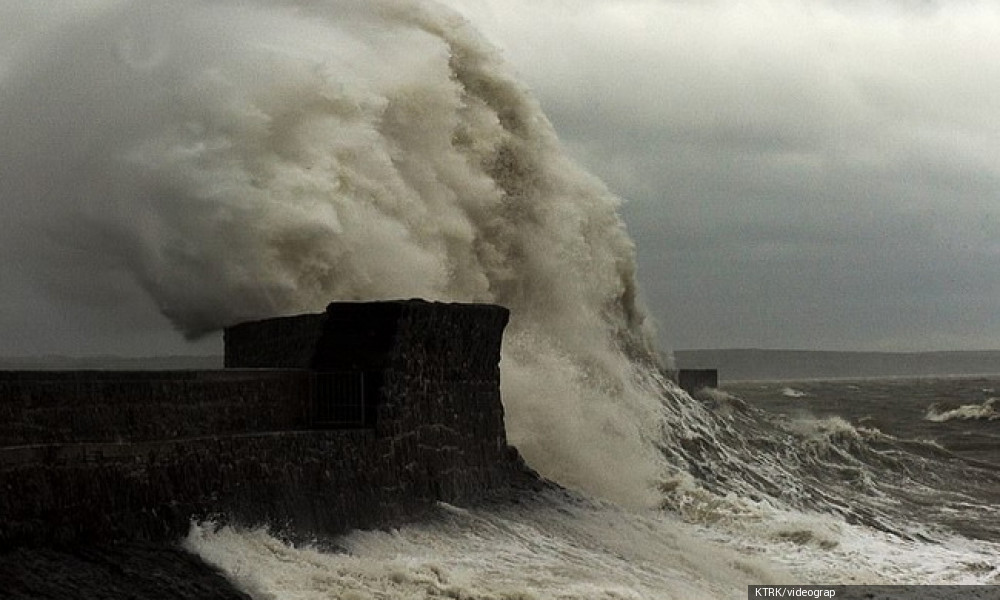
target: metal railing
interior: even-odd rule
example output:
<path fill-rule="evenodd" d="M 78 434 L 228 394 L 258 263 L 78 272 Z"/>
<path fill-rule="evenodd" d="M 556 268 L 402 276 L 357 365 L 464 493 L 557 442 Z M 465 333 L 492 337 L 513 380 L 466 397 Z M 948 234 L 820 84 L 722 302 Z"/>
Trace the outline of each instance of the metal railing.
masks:
<path fill-rule="evenodd" d="M 378 391 L 372 387 L 366 372 L 362 371 L 341 371 L 337 372 L 316 372 L 313 394 L 313 425 L 320 428 L 349 428 L 374 426 L 374 392 Z"/>

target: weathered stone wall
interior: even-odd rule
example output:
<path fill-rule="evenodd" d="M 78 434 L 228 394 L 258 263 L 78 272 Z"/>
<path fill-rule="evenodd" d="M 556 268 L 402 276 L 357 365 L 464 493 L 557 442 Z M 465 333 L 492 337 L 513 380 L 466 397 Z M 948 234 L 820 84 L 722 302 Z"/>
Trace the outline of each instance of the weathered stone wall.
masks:
<path fill-rule="evenodd" d="M 462 475 L 478 471 L 487 482 L 494 477 L 489 471 L 509 461 L 499 384 L 499 364 L 502 333 L 508 319 L 508 312 L 500 307 L 485 305 L 452 305 L 451 310 L 441 310 L 439 305 L 417 302 L 402 303 L 395 339 L 387 356 L 383 393 L 387 401 L 380 405 L 376 428 L 381 435 L 401 441 L 403 445 L 396 451 L 419 457 L 415 467 L 425 469 L 425 477 L 442 486 L 452 486 L 446 494 L 457 499 L 474 494 L 474 490 L 462 489 L 467 481 Z M 335 303 L 327 310 L 333 317 L 339 308 Z"/>
<path fill-rule="evenodd" d="M 245 524 L 268 523 L 291 531 L 328 533 L 398 521 L 439 500 L 462 504 L 535 480 L 506 441 L 499 387 L 500 342 L 508 312 L 501 308 L 482 305 L 446 305 L 409 301 L 389 303 L 331 305 L 325 316 L 309 315 L 286 323 L 262 322 L 227 332 L 227 364 L 242 365 L 286 361 L 285 366 L 298 367 L 305 363 L 319 370 L 376 369 L 380 383 L 374 428 L 325 431 L 309 429 L 310 401 L 315 374 L 309 370 L 148 373 L 0 373 L 0 545 L 171 539 L 186 532 L 190 519 L 220 513 Z M 305 324 L 321 324 L 321 333 L 312 337 L 311 355 L 269 357 L 276 349 L 300 347 Z"/>
<path fill-rule="evenodd" d="M 228 328 L 224 330 L 225 353 L 224 364 L 226 368 L 310 368 L 320 338 L 324 331 L 326 314 L 308 314 L 243 323 Z"/>
<path fill-rule="evenodd" d="M 303 429 L 308 427 L 312 374 L 304 370 L 231 370 L 227 371 L 120 372 L 106 371 L 0 371 L 0 447 L 37 444 L 163 440 L 210 435 Z"/>

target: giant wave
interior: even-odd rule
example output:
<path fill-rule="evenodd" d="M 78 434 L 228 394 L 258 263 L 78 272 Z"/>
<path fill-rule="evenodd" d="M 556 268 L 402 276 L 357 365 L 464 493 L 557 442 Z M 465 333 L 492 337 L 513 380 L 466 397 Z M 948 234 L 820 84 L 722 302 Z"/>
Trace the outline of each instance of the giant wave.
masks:
<path fill-rule="evenodd" d="M 907 569 L 936 554 L 922 543 L 945 543 L 949 534 L 900 523 L 896 490 L 934 487 L 919 465 L 934 458 L 902 453 L 897 440 L 841 422 L 778 422 L 722 393 L 693 400 L 666 377 L 670 359 L 655 348 L 652 325 L 639 297 L 634 248 L 616 211 L 620 199 L 568 158 L 539 106 L 492 48 L 459 16 L 438 4 L 413 0 L 186 1 L 178 3 L 106 2 L 8 48 L 2 69 L 0 125 L 15 134 L 3 142 L 0 178 L 6 213 L 18 218 L 4 244 L 26 244 L 41 233 L 60 238 L 63 251 L 46 251 L 51 262 L 71 257 L 130 275 L 181 333 L 194 338 L 238 321 L 318 309 L 330 301 L 409 297 L 499 303 L 513 311 L 502 356 L 502 385 L 509 437 L 535 469 L 564 485 L 634 510 L 564 498 L 497 512 L 446 512 L 437 523 L 402 529 L 395 537 L 356 532 L 345 540 L 347 555 L 382 555 L 384 570 L 287 548 L 264 533 L 197 528 L 188 545 L 244 583 L 256 598 L 301 597 L 338 590 L 355 598 L 379 597 L 388 590 L 488 598 L 555 597 L 561 578 L 529 586 L 525 565 L 552 560 L 552 571 L 607 567 L 610 579 L 566 596 L 649 597 L 692 586 L 708 597 L 737 583 L 770 579 L 768 568 L 731 554 L 689 550 L 712 542 L 678 542 L 673 531 L 722 541 L 774 559 L 806 552 L 825 567 L 784 562 L 794 572 L 835 577 L 861 552 L 851 540 L 868 539 L 872 553 L 909 545 L 896 571 L 871 557 L 864 580 L 907 580 Z M 506 579 L 510 594 L 487 590 L 493 584 L 447 582 L 477 570 Z M 286 596 L 294 581 L 280 570 L 308 575 L 312 592 Z M 602 537 L 593 529 L 603 518 L 624 533 Z M 947 565 L 961 564 L 962 552 L 949 550 Z M 474 553 L 496 550 L 497 565 Z M 923 579 L 948 579 L 946 568 Z M 629 550 L 625 538 L 636 538 L 641 548 Z M 246 570 L 271 579 L 246 578 Z"/>

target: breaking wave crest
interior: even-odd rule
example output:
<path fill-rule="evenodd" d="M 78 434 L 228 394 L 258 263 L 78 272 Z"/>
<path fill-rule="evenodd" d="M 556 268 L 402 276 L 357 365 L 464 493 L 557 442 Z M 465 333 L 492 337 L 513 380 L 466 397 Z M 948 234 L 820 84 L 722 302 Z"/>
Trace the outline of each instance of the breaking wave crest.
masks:
<path fill-rule="evenodd" d="M 954 420 L 1000 420 L 1000 406 L 997 398 L 990 398 L 979 404 L 961 405 L 957 406 L 940 403 L 935 403 L 928 407 L 924 419 L 933 422 L 944 422 Z"/>

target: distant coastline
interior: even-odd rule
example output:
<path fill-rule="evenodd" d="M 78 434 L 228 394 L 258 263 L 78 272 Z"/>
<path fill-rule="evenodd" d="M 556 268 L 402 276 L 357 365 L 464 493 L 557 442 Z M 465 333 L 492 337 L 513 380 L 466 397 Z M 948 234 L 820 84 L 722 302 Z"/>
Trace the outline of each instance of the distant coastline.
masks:
<path fill-rule="evenodd" d="M 745 348 L 741 349 L 715 349 L 677 350 L 673 352 L 676 367 L 685 369 L 714 368 L 719 370 L 720 381 L 777 380 L 884 377 L 905 377 L 1000 374 L 1000 350 L 903 352 L 831 351 Z M 133 357 L 106 355 L 76 357 L 57 355 L 26 357 L 0 357 L 0 370 L 160 370 L 215 369 L 223 367 L 222 355 L 188 355 Z"/>
<path fill-rule="evenodd" d="M 881 352 L 821 351 L 750 348 L 746 349 L 674 350 L 676 368 L 718 368 L 720 381 L 814 379 L 975 375 L 1000 373 L 1000 350 L 914 352 L 910 353 Z"/>
<path fill-rule="evenodd" d="M 187 355 L 136 357 L 128 357 L 109 355 L 74 357 L 58 355 L 47 355 L 43 356 L 17 357 L 0 357 L 0 370 L 154 370 L 221 369 L 223 365 L 223 355 Z"/>

